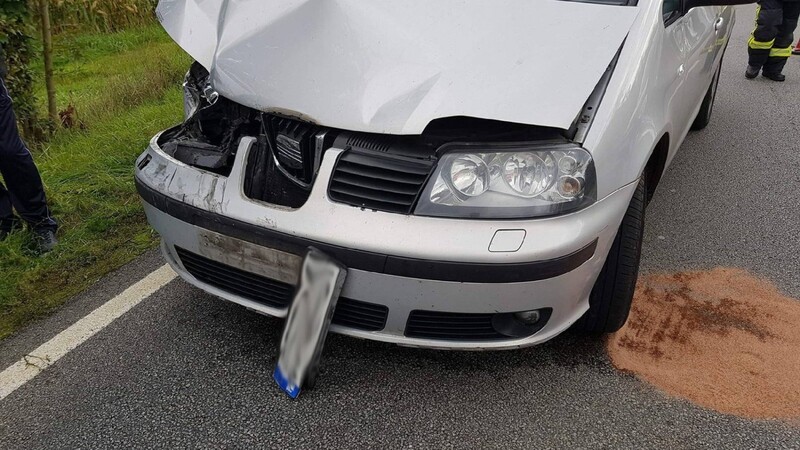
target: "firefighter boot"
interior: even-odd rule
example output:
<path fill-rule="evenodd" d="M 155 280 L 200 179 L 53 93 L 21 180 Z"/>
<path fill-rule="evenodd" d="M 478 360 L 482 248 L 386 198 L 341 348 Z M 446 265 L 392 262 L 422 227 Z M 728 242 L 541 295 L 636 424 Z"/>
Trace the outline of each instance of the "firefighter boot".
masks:
<path fill-rule="evenodd" d="M 774 81 L 781 82 L 785 81 L 786 78 L 784 74 L 780 73 L 771 73 L 763 72 L 762 75 L 767 78 Z"/>

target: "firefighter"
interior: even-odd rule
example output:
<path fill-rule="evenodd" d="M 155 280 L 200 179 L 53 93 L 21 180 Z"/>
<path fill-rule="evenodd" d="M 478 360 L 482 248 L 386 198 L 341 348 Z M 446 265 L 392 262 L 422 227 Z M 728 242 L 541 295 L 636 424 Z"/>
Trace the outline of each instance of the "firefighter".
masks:
<path fill-rule="evenodd" d="M 19 228 L 23 220 L 34 233 L 34 239 L 40 253 L 50 252 L 57 243 L 56 235 L 57 223 L 51 216 L 47 204 L 41 178 L 29 151 L 19 136 L 11 99 L 5 84 L 6 69 L 4 53 L 0 45 L 0 174 L 6 184 L 0 183 L 0 240 L 4 239 L 14 230 Z M 22 220 L 14 216 L 14 208 Z"/>
<path fill-rule="evenodd" d="M 800 0 L 761 0 L 757 9 L 756 26 L 748 41 L 749 63 L 745 74 L 747 78 L 755 78 L 760 70 L 764 77 L 777 81 L 785 81 L 785 75 L 781 74 L 788 58 L 792 54 L 793 38 L 793 33 L 798 23 L 798 16 L 800 16 Z"/>

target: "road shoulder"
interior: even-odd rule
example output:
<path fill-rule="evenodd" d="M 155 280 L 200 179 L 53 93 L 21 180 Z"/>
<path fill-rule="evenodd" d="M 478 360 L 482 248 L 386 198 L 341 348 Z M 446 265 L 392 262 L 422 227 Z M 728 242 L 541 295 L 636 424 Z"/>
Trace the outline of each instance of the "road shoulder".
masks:
<path fill-rule="evenodd" d="M 157 249 L 153 249 L 117 270 L 106 275 L 101 278 L 85 291 L 69 300 L 53 314 L 32 323 L 0 342 L 0 367 L 6 367 L 12 364 L 83 317 L 159 267 L 164 264 L 162 256 Z"/>

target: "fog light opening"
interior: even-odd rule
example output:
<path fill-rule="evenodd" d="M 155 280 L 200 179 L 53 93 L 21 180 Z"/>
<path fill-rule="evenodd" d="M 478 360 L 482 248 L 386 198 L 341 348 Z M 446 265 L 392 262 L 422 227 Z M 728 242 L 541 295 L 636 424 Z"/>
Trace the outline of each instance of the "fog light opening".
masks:
<path fill-rule="evenodd" d="M 517 320 L 526 325 L 533 325 L 537 323 L 541 318 L 541 313 L 537 310 L 533 310 L 531 311 L 526 311 L 514 313 L 514 316 Z"/>
<path fill-rule="evenodd" d="M 528 337 L 545 327 L 551 316 L 552 312 L 552 308 L 543 308 L 535 310 L 495 314 L 492 320 L 492 326 L 499 333 L 512 338 L 521 338 Z"/>

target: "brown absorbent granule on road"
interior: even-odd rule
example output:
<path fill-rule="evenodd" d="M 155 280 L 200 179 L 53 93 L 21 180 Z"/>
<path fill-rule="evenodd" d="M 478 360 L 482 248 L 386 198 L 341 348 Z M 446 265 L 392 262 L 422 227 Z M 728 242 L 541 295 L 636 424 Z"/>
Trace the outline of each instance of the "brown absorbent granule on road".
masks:
<path fill-rule="evenodd" d="M 717 268 L 710 271 L 687 272 L 668 275 L 647 275 L 639 279 L 630 317 L 624 328 L 609 338 L 608 352 L 613 363 L 618 369 L 628 371 L 673 395 L 721 412 L 752 418 L 776 418 L 795 423 L 800 419 L 800 302 L 782 295 L 774 286 L 739 269 Z"/>

